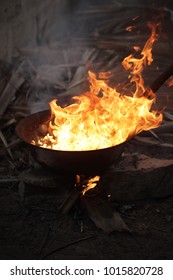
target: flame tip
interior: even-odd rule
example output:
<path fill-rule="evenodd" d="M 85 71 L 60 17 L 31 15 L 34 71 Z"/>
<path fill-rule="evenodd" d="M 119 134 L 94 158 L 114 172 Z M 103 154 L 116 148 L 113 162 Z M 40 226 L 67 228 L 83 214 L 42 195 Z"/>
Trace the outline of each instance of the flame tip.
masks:
<path fill-rule="evenodd" d="M 139 46 L 134 46 L 135 54 L 131 54 L 125 58 L 122 62 L 124 69 L 129 72 L 128 78 L 130 83 L 136 86 L 134 93 L 129 86 L 128 96 L 117 90 L 118 87 L 112 87 L 108 84 L 113 73 L 109 72 L 101 72 L 97 75 L 91 70 L 88 71 L 88 77 L 90 85 L 90 90 L 80 95 L 71 97 L 75 102 L 62 108 L 58 103 L 58 99 L 54 99 L 49 103 L 51 108 L 51 119 L 48 124 L 48 132 L 46 136 L 42 137 L 38 137 L 38 141 L 34 142 L 39 146 L 59 150 L 77 151 L 101 149 L 114 146 L 124 142 L 131 137 L 143 130 L 147 130 L 155 128 L 159 125 L 162 119 L 162 114 L 151 110 L 152 105 L 156 99 L 154 93 L 150 92 L 144 97 L 146 90 L 142 74 L 144 67 L 148 66 L 153 62 L 152 53 L 152 48 L 154 43 L 158 37 L 156 31 L 158 26 L 148 22 L 151 33 L 142 50 L 139 57 Z M 134 27 L 130 26 L 130 29 Z"/>

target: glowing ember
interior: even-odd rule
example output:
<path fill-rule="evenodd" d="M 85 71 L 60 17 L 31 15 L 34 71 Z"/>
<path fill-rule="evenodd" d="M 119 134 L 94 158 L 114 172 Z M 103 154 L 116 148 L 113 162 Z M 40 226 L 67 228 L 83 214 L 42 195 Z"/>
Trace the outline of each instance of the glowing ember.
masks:
<path fill-rule="evenodd" d="M 128 93 L 128 96 L 118 92 L 116 88 L 111 88 L 105 80 L 109 78 L 109 73 L 100 73 L 98 80 L 95 74 L 89 70 L 90 91 L 78 96 L 73 97 L 75 103 L 63 108 L 58 105 L 56 100 L 50 101 L 51 115 L 51 119 L 47 126 L 47 134 L 43 137 L 37 136 L 37 140 L 33 140 L 32 143 L 39 146 L 56 150 L 76 151 L 101 149 L 117 145 L 125 141 L 140 132 L 158 127 L 162 120 L 162 114 L 156 112 L 151 110 L 151 106 L 155 101 L 155 95 L 150 91 L 148 97 L 144 94 L 146 90 L 142 76 L 144 66 L 150 65 L 152 61 L 152 47 L 157 38 L 156 33 L 156 26 L 150 24 L 151 34 L 144 46 L 139 56 L 139 48 L 135 46 L 135 54 L 125 58 L 122 63 L 123 67 L 130 72 L 129 80 L 135 85 L 135 90 Z M 134 56 L 138 51 L 138 58 Z"/>

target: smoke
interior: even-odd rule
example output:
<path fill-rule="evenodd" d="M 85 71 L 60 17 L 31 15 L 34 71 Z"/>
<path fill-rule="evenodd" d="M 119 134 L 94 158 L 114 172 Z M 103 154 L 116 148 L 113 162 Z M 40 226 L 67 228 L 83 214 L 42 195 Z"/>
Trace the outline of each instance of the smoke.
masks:
<path fill-rule="evenodd" d="M 31 113 L 49 108 L 48 102 L 54 98 L 58 98 L 62 104 L 66 104 L 72 95 L 80 94 L 86 88 L 87 74 L 87 70 L 92 69 L 95 71 L 110 71 L 116 73 L 115 83 L 121 82 L 124 74 L 120 66 L 121 59 L 131 52 L 133 44 L 142 44 L 146 39 L 147 32 L 145 27 L 148 20 L 152 17 L 154 13 L 158 14 L 158 9 L 152 7 L 151 1 L 140 0 L 136 1 L 120 0 L 122 1 L 84 0 L 47 0 L 43 1 L 17 0 L 12 1 L 1 1 L 0 22 L 1 26 L 0 33 L 1 37 L 0 58 L 13 64 L 17 64 L 23 60 L 27 61 L 24 71 L 28 90 L 27 93 L 26 106 L 29 106 Z M 126 28 L 134 23 L 131 19 L 137 17 L 135 24 L 138 28 L 132 32 L 127 32 Z M 170 11 L 167 11 L 167 22 L 170 21 Z M 154 3 L 162 5 L 163 1 L 152 1 Z"/>

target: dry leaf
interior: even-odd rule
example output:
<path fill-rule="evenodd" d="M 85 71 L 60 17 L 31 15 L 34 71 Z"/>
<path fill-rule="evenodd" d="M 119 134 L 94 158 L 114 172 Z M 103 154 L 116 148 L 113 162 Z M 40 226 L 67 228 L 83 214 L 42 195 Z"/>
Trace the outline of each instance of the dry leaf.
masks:
<path fill-rule="evenodd" d="M 106 199 L 99 196 L 89 196 L 85 195 L 81 198 L 82 204 L 86 209 L 87 212 L 92 221 L 94 222 L 97 227 L 108 233 L 115 231 L 129 231 L 128 227 L 123 220 L 120 215 L 116 210 L 112 208 L 110 204 Z"/>

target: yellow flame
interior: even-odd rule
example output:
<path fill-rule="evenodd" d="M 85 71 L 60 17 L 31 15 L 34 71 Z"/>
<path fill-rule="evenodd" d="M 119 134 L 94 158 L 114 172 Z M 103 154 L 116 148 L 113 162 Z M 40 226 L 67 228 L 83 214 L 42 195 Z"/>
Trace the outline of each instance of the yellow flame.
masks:
<path fill-rule="evenodd" d="M 158 127 L 162 120 L 162 114 L 151 110 L 152 105 L 155 101 L 155 95 L 151 91 L 150 94 L 153 98 L 149 99 L 144 93 L 146 89 L 144 85 L 144 81 L 142 76 L 142 72 L 145 66 L 150 65 L 152 61 L 152 47 L 157 38 L 156 31 L 156 26 L 150 24 L 151 34 L 144 46 L 142 50 L 139 59 L 132 54 L 126 57 L 122 63 L 123 67 L 130 72 L 130 82 L 136 86 L 134 92 L 129 92 L 128 96 L 119 91 L 115 88 L 109 86 L 107 80 L 110 73 L 99 73 L 99 79 L 96 78 L 96 74 L 90 71 L 89 72 L 90 91 L 78 96 L 73 97 L 74 103 L 63 108 L 57 104 L 57 100 L 50 101 L 51 115 L 51 119 L 48 124 L 48 133 L 43 137 L 38 136 L 37 140 L 33 140 L 32 144 L 38 145 L 42 147 L 57 150 L 75 151 L 100 149 L 117 145 L 132 137 L 143 130 L 148 130 Z M 135 45 L 135 51 L 140 51 Z"/>
<path fill-rule="evenodd" d="M 88 190 L 95 188 L 95 187 L 97 184 L 100 178 L 100 176 L 96 176 L 94 177 L 90 179 L 89 179 L 87 184 L 82 192 L 83 196 Z"/>

